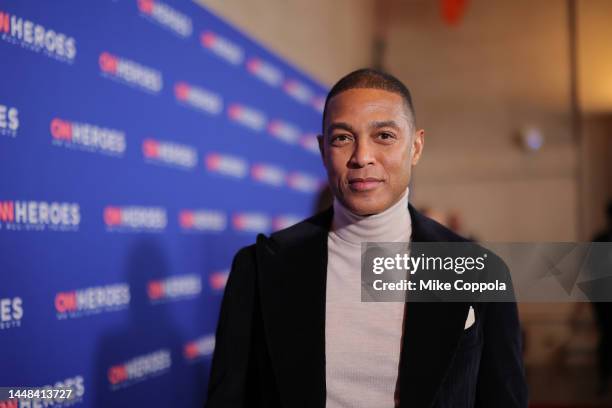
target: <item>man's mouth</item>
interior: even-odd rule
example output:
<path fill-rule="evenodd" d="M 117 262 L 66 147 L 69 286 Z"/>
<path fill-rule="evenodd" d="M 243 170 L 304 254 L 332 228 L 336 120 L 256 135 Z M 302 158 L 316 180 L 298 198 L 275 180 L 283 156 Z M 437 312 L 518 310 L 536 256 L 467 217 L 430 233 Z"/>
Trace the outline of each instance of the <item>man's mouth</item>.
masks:
<path fill-rule="evenodd" d="M 365 178 L 353 178 L 349 179 L 349 188 L 356 192 L 363 192 L 372 190 L 376 188 L 384 181 L 381 179 L 370 177 Z"/>

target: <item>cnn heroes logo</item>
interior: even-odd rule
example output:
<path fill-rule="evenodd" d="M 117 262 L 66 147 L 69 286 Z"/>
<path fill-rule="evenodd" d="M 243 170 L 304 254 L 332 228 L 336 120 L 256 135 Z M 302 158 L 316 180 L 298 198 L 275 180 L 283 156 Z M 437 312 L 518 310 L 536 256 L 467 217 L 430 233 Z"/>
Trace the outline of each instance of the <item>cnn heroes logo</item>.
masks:
<path fill-rule="evenodd" d="M 408 272 L 412 275 L 421 270 L 428 271 L 452 271 L 458 274 L 462 274 L 466 271 L 470 271 L 474 270 L 481 271 L 485 268 L 485 261 L 487 254 L 477 257 L 426 256 L 425 253 L 415 257 L 406 254 L 397 254 L 393 257 L 375 257 L 372 261 L 372 272 L 377 275 L 389 270 L 404 270 Z"/>
<path fill-rule="evenodd" d="M 256 132 L 262 131 L 266 127 L 267 119 L 264 113 L 254 108 L 242 104 L 234 103 L 228 107 L 228 115 L 229 119 Z"/>
<path fill-rule="evenodd" d="M 202 287 L 201 277 L 194 274 L 186 275 L 171 277 L 164 279 L 149 281 L 147 285 L 147 293 L 149 298 L 152 303 L 158 303 L 168 301 L 189 299 L 197 296 L 201 293 Z"/>
<path fill-rule="evenodd" d="M 162 232 L 167 227 L 167 212 L 165 208 L 161 207 L 125 206 L 120 207 L 114 206 L 105 207 L 103 215 L 104 221 L 109 231 L 126 232 L 134 231 L 135 232 Z"/>
<path fill-rule="evenodd" d="M 0 135 L 4 135 L 16 138 L 20 123 L 19 120 L 19 112 L 17 108 L 1 104 L 0 105 Z"/>
<path fill-rule="evenodd" d="M 283 88 L 287 94 L 299 102 L 306 104 L 310 103 L 314 96 L 313 92 L 308 86 L 297 80 L 293 79 L 289 79 L 283 84 Z"/>
<path fill-rule="evenodd" d="M 169 370 L 172 364 L 171 354 L 168 349 L 161 349 L 154 352 L 136 357 L 122 363 L 110 367 L 107 372 L 107 378 L 112 390 L 116 390 L 165 373 Z"/>
<path fill-rule="evenodd" d="M 301 131 L 295 126 L 287 122 L 278 119 L 276 120 L 272 120 L 268 125 L 268 132 L 274 137 L 280 140 L 290 144 L 297 144 L 301 136 Z"/>
<path fill-rule="evenodd" d="M 24 313 L 23 308 L 23 302 L 21 297 L 13 297 L 11 298 L 0 298 L 0 330 L 4 330 L 8 329 L 21 327 L 21 322 Z"/>
<path fill-rule="evenodd" d="M 174 89 L 175 100 L 182 105 L 188 106 L 198 111 L 213 115 L 217 115 L 221 113 L 223 109 L 223 98 L 218 94 L 203 88 L 191 84 L 184 81 L 180 81 L 175 84 Z"/>
<path fill-rule="evenodd" d="M 183 347 L 183 355 L 187 361 L 192 362 L 208 357 L 212 356 L 215 346 L 215 334 L 210 334 L 201 337 L 192 341 L 185 343 Z"/>
<path fill-rule="evenodd" d="M 242 64 L 244 60 L 244 50 L 238 45 L 226 38 L 214 32 L 208 30 L 200 33 L 200 42 L 202 47 L 229 63 L 236 66 Z"/>
<path fill-rule="evenodd" d="M 204 158 L 204 163 L 208 171 L 231 177 L 242 178 L 247 177 L 249 168 L 247 161 L 240 157 L 218 153 L 208 153 Z"/>
<path fill-rule="evenodd" d="M 148 138 L 143 141 L 142 146 L 142 152 L 146 162 L 154 164 L 160 164 L 182 169 L 192 169 L 197 166 L 198 156 L 197 150 L 191 146 Z"/>
<path fill-rule="evenodd" d="M 48 56 L 63 62 L 72 63 L 76 57 L 77 51 L 76 40 L 72 37 L 37 23 L 9 13 L 0 10 L 0 38 L 5 41 L 17 45 L 35 52 L 42 52 Z"/>
<path fill-rule="evenodd" d="M 227 214 L 224 212 L 215 210 L 199 209 L 192 210 L 190 209 L 184 209 L 179 212 L 179 225 L 183 231 L 224 231 L 227 226 Z"/>
<path fill-rule="evenodd" d="M 300 138 L 299 143 L 303 148 L 312 153 L 317 155 L 320 153 L 318 145 L 317 136 L 315 133 L 307 133 Z"/>
<path fill-rule="evenodd" d="M 229 275 L 230 269 L 226 269 L 224 270 L 216 271 L 212 272 L 209 276 L 209 285 L 212 290 L 216 292 L 222 293 L 222 292 L 226 285 Z"/>
<path fill-rule="evenodd" d="M 99 57 L 99 65 L 101 74 L 106 77 L 117 80 L 123 83 L 151 93 L 157 94 L 163 89 L 163 80 L 162 73 L 155 69 L 143 65 L 134 61 L 103 51 Z"/>
<path fill-rule="evenodd" d="M 123 131 L 106 128 L 86 123 L 74 122 L 58 118 L 53 118 L 50 124 L 50 129 L 53 144 L 59 146 L 93 152 L 103 153 L 116 156 L 122 156 L 126 149 L 126 135 Z"/>
<path fill-rule="evenodd" d="M 56 231 L 77 231 L 81 221 L 80 207 L 78 203 L 63 202 L 29 201 L 6 200 L 0 202 L 0 229 L 4 228 L 8 230 L 19 231 L 42 231 L 46 229 Z"/>
<path fill-rule="evenodd" d="M 131 299 L 129 285 L 124 283 L 110 285 L 84 288 L 66 292 L 57 293 L 55 299 L 55 307 L 58 319 L 76 318 L 99 313 L 120 310 L 124 309 L 128 307 Z"/>
<path fill-rule="evenodd" d="M 256 77 L 269 85 L 273 87 L 277 87 L 281 85 L 283 81 L 284 77 L 282 71 L 274 65 L 263 60 L 258 58 L 250 58 L 246 64 L 247 70 Z"/>
<path fill-rule="evenodd" d="M 241 213 L 237 213 L 232 216 L 232 225 L 235 231 L 240 231 L 251 232 L 256 233 L 269 230 L 271 226 L 271 218 L 263 213 L 253 212 L 243 212 Z"/>
<path fill-rule="evenodd" d="M 186 38 L 192 34 L 193 28 L 192 20 L 186 15 L 180 12 L 166 4 L 156 0 L 138 0 L 137 2 L 138 8 L 142 16 L 147 18 L 181 37 Z"/>

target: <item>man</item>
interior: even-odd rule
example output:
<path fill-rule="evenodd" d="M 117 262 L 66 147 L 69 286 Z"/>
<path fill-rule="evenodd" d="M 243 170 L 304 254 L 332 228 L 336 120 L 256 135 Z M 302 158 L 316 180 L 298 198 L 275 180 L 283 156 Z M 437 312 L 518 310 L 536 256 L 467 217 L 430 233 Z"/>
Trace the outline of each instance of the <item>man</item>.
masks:
<path fill-rule="evenodd" d="M 522 363 L 518 317 L 515 303 L 428 303 L 406 302 L 372 303 L 360 301 L 360 242 L 400 242 L 465 241 L 461 237 L 418 213 L 408 202 L 408 188 L 412 169 L 418 162 L 424 147 L 424 131 L 416 128 L 414 110 L 408 89 L 396 78 L 374 70 L 362 69 L 343 77 L 328 94 L 323 115 L 323 133 L 319 138 L 319 145 L 335 202 L 330 209 L 269 237 L 258 235 L 257 244 L 241 249 L 235 257 L 222 304 L 209 386 L 207 407 L 402 407 L 527 407 L 527 395 Z"/>

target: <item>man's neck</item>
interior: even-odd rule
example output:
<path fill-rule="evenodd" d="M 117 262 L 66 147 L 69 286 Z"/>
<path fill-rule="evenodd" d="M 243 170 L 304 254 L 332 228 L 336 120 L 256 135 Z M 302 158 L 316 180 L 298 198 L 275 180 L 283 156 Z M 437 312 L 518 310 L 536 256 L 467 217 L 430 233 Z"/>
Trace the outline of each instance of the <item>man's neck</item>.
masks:
<path fill-rule="evenodd" d="M 401 198 L 394 204 L 380 213 L 369 215 L 358 215 L 352 212 L 336 199 L 334 199 L 334 217 L 332 223 L 332 232 L 341 239 L 350 243 L 358 245 L 362 242 L 388 242 L 409 241 L 411 230 L 411 221 L 408 209 L 408 200 L 409 192 L 407 188 Z"/>

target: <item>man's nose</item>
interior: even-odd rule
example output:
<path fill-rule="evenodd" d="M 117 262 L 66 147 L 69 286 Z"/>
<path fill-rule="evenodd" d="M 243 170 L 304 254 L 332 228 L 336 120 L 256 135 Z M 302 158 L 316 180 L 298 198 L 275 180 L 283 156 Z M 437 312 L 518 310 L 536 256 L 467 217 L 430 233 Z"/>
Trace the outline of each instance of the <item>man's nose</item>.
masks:
<path fill-rule="evenodd" d="M 371 147 L 367 141 L 360 141 L 355 143 L 355 147 L 349 163 L 352 167 L 356 167 L 361 168 L 374 163 L 374 159 L 373 152 Z"/>

